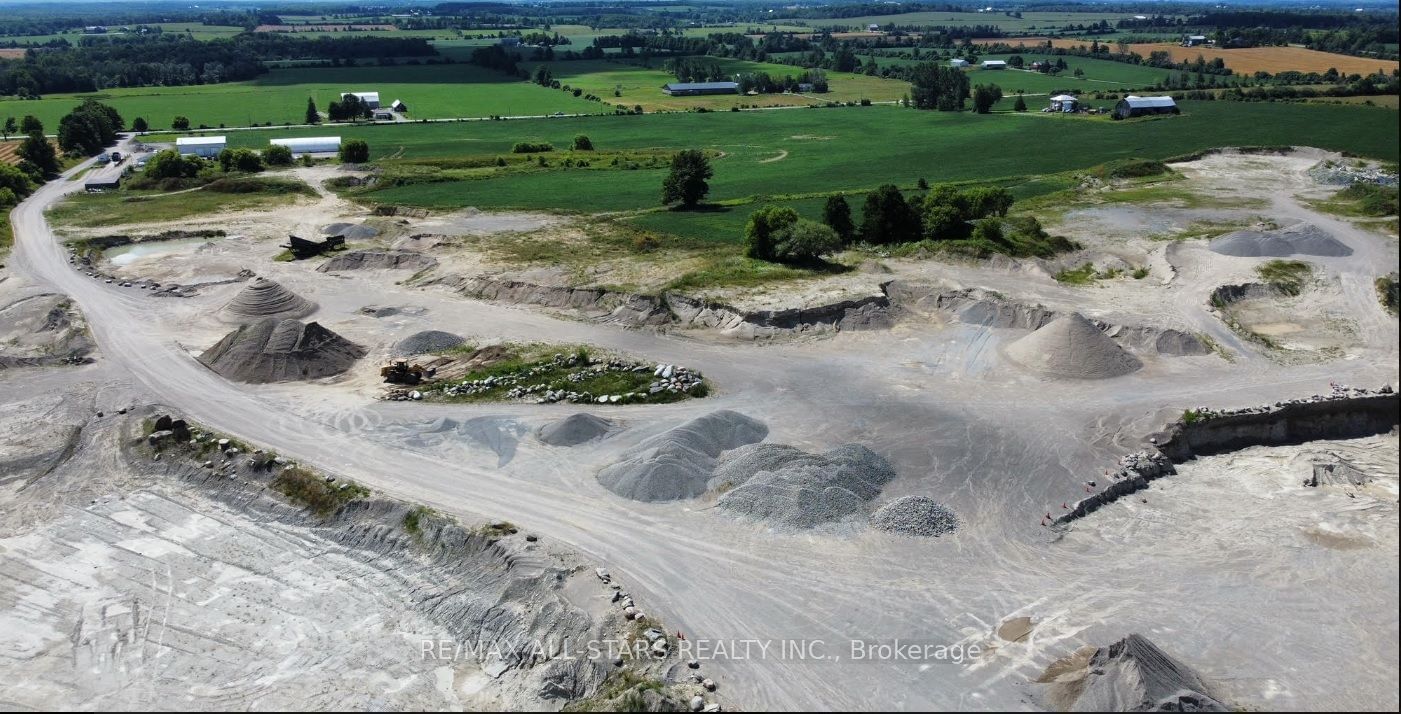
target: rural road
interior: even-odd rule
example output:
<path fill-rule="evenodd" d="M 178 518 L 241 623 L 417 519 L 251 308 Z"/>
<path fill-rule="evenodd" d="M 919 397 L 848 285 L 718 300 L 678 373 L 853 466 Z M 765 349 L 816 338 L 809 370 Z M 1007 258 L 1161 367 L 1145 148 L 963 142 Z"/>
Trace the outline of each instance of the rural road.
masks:
<path fill-rule="evenodd" d="M 1040 511 L 1075 495 L 1081 481 L 1107 467 L 1143 434 L 1186 405 L 1241 406 L 1319 392 L 1332 379 L 1371 385 L 1395 379 L 1395 328 L 1369 322 L 1367 336 L 1382 359 L 1283 368 L 1257 360 L 1196 372 L 1147 370 L 1098 389 L 1026 379 L 981 380 L 973 368 L 994 355 L 1000 336 L 991 330 L 929 326 L 794 344 L 721 346 L 667 335 L 561 320 L 525 310 L 474 303 L 466 319 L 514 340 L 575 338 L 700 368 L 720 387 L 713 398 L 657 407 L 623 407 L 612 413 L 638 425 L 628 441 L 714 409 L 733 408 L 770 423 L 772 440 L 817 450 L 856 440 L 889 457 L 902 476 L 886 494 L 925 493 L 953 506 L 964 526 L 955 536 L 925 541 L 864 533 L 850 538 L 775 534 L 706 510 L 703 503 L 641 504 L 615 498 L 596 484 L 591 473 L 627 443 L 561 456 L 522 437 L 510 463 L 478 447 L 428 447 L 410 439 L 415 426 L 441 416 L 496 425 L 531 425 L 569 413 L 560 405 L 427 405 L 415 403 L 350 403 L 316 396 L 315 386 L 261 387 L 231 383 L 197 363 L 159 316 L 167 308 L 140 291 L 105 284 L 74 271 L 43 211 L 81 184 L 54 180 L 14 209 L 14 271 L 72 296 L 85 312 L 104 359 L 152 398 L 205 425 L 397 496 L 473 519 L 507 519 L 547 538 L 567 543 L 614 572 L 665 623 L 695 639 L 821 641 L 817 656 L 754 655 L 707 664 L 731 701 L 747 709 L 1025 709 L 1033 707 L 1029 682 L 1051 661 L 1087 642 L 1103 644 L 1133 631 L 1147 633 L 1235 695 L 1258 697 L 1273 677 L 1306 670 L 1316 689 L 1289 683 L 1274 704 L 1288 708 L 1395 703 L 1396 633 L 1358 620 L 1357 613 L 1390 611 L 1396 595 L 1371 586 L 1379 574 L 1364 553 L 1339 554 L 1339 562 L 1298 573 L 1291 548 L 1266 549 L 1247 564 L 1234 553 L 1202 550 L 1203 530 L 1189 522 L 1152 541 L 1103 535 L 1096 525 L 1056 538 L 1037 525 Z M 852 641 L 978 645 L 991 652 L 974 661 L 852 661 Z M 991 634 L 1002 619 L 1029 614 L 1040 623 L 1028 643 L 1000 643 Z M 1344 234 L 1368 260 L 1395 250 L 1355 229 Z M 1285 648 L 1264 637 L 1289 622 L 1309 623 Z M 1100 524 L 1132 530 L 1132 514 L 1109 508 Z M 1314 592 L 1306 582 L 1319 577 L 1355 588 Z M 1378 269 L 1359 263 L 1354 269 L 1359 284 Z M 438 295 L 423 298 L 461 306 L 461 298 Z M 1320 632 L 1332 633 L 1299 646 L 1295 639 Z"/>

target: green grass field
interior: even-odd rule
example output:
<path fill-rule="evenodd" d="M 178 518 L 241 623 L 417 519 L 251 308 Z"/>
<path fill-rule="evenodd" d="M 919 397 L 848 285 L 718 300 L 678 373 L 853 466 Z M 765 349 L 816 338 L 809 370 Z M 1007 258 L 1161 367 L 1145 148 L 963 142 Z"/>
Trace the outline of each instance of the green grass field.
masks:
<path fill-rule="evenodd" d="M 972 84 L 996 84 L 1009 94 L 1020 90 L 1029 94 L 1053 93 L 1063 91 L 1085 92 L 1104 91 L 1118 91 L 1151 87 L 1173 74 L 1167 70 L 1104 60 L 1066 56 L 1059 59 L 1066 60 L 1067 68 L 1054 76 L 1028 70 L 986 70 L 976 67 L 968 69 L 967 73 Z M 949 60 L 942 58 L 935 60 L 884 56 L 874 55 L 878 67 L 911 65 L 931 60 L 946 65 Z M 1047 57 L 1033 52 L 1021 53 L 1027 65 Z M 977 60 L 1008 60 L 1009 54 L 977 55 Z M 1083 77 L 1073 76 L 1076 69 L 1083 70 Z M 870 55 L 861 55 L 862 61 L 868 61 Z"/>
<path fill-rule="evenodd" d="M 828 19 L 774 19 L 774 23 L 789 24 L 800 24 L 815 28 L 846 27 L 864 30 L 871 23 L 883 25 L 892 23 L 902 26 L 933 26 L 966 27 L 995 25 L 1004 32 L 1015 33 L 1027 33 L 1056 30 L 1071 24 L 1086 25 L 1106 19 L 1112 24 L 1121 19 L 1134 17 L 1132 12 L 1024 12 L 1022 18 L 1009 17 L 1000 11 L 984 13 L 931 11 L 921 12 Z"/>
<path fill-rule="evenodd" d="M 242 27 L 205 25 L 195 22 L 186 23 L 161 23 L 157 25 L 166 33 L 188 34 L 199 40 L 206 40 L 233 36 L 243 31 Z M 40 45 L 55 39 L 64 39 L 75 45 L 83 37 L 121 37 L 125 34 L 116 29 L 101 35 L 85 35 L 79 27 L 70 31 L 40 35 L 0 37 L 0 43 L 7 46 L 12 42 L 19 46 Z"/>
<path fill-rule="evenodd" d="M 278 69 L 250 82 L 192 86 L 114 89 L 92 94 L 49 95 L 40 100 L 0 99 L 0 117 L 32 114 L 41 119 L 49 132 L 56 131 L 59 119 L 89 95 L 114 106 L 128 122 L 137 116 L 145 117 L 153 128 L 169 127 L 174 115 L 188 116 L 193 127 L 247 126 L 253 123 L 302 123 L 308 96 L 314 98 L 323 113 L 341 91 L 379 91 L 385 104 L 399 97 L 409 106 L 412 118 L 475 117 L 497 115 L 542 115 L 556 112 L 581 113 L 612 111 L 602 105 L 514 79 L 506 75 L 465 64 L 376 67 Z"/>
<path fill-rule="evenodd" d="M 661 85 L 676 81 L 674 75 L 664 69 L 664 61 L 655 59 L 650 68 L 638 64 L 607 60 L 586 60 L 546 63 L 558 81 L 602 97 L 604 101 L 629 107 L 640 104 L 646 111 L 663 110 L 685 110 L 700 107 L 715 110 L 727 110 L 735 106 L 785 106 L 818 104 L 829 101 L 839 102 L 858 101 L 863 98 L 878 101 L 895 101 L 909 92 L 909 86 L 906 82 L 846 73 L 828 72 L 830 92 L 805 96 L 776 94 L 757 96 L 723 95 L 683 97 L 672 97 L 661 93 Z M 729 74 L 748 72 L 766 72 L 777 78 L 800 75 L 805 70 L 795 66 L 718 58 L 712 58 Z M 537 63 L 525 62 L 523 66 L 533 68 Z"/>
<path fill-rule="evenodd" d="M 1216 146 L 1299 144 L 1395 161 L 1398 154 L 1398 113 L 1364 106 L 1184 101 L 1182 116 L 1127 122 L 1059 116 L 922 112 L 888 106 L 705 114 L 688 113 L 346 128 L 339 134 L 368 140 L 374 157 L 393 155 L 405 161 L 509 154 L 515 141 L 542 140 L 566 148 L 575 134 L 587 134 L 600 151 L 700 147 L 719 152 L 709 201 L 720 204 L 713 211 L 653 213 L 636 218 L 640 226 L 684 236 L 721 241 L 736 241 L 753 203 L 796 200 L 801 213 L 814 217 L 822 195 L 840 191 L 862 193 L 889 181 L 910 189 L 922 177 L 930 182 L 998 180 L 1026 197 L 1062 187 L 1027 177 L 1089 167 L 1115 159 L 1137 157 L 1162 159 Z M 557 160 L 547 169 L 490 173 L 468 180 L 416 183 L 377 190 L 365 196 L 374 201 L 450 209 L 468 206 L 590 212 L 657 209 L 664 169 L 562 168 Z M 231 132 L 234 146 L 266 146 L 268 131 Z M 317 130 L 278 131 L 275 136 L 316 134 Z"/>

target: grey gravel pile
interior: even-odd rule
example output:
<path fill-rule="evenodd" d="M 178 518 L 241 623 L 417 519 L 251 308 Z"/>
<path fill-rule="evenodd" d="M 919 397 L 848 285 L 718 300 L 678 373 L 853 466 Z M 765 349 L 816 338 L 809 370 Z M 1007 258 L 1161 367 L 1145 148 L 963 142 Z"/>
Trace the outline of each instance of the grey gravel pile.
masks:
<path fill-rule="evenodd" d="M 948 508 L 928 497 L 911 495 L 899 498 L 880 508 L 871 518 L 871 526 L 879 530 L 903 535 L 927 537 L 938 536 L 954 532 L 958 526 L 957 516 Z"/>
<path fill-rule="evenodd" d="M 324 226 L 321 230 L 324 235 L 332 236 L 337 235 L 344 237 L 348 241 L 365 240 L 377 236 L 380 232 L 372 227 L 361 224 L 339 222 Z"/>
<path fill-rule="evenodd" d="M 563 419 L 545 424 L 538 430 L 537 435 L 540 441 L 552 446 L 570 447 L 602 438 L 613 431 L 615 425 L 612 421 L 586 413 L 577 413 Z"/>
<path fill-rule="evenodd" d="M 720 496 L 716 506 L 733 514 L 749 517 L 786 528 L 806 529 L 835 522 L 865 520 L 867 505 L 896 474 L 887 461 L 864 446 L 849 444 L 819 455 L 793 456 L 774 469 L 755 473 L 740 485 Z M 745 456 L 753 461 L 781 459 L 777 452 Z"/>
<path fill-rule="evenodd" d="M 1098 648 L 1086 664 L 1083 680 L 1075 684 L 1060 684 L 1052 689 L 1060 689 L 1056 708 L 1063 711 L 1107 712 L 1122 711 L 1230 711 L 1229 707 L 1213 697 L 1197 674 L 1189 667 L 1166 653 L 1142 635 L 1133 634 L 1107 647 Z"/>
<path fill-rule="evenodd" d="M 768 433 L 767 425 L 734 411 L 720 410 L 703 416 L 646 440 L 624 453 L 622 459 L 600 471 L 597 478 L 601 485 L 618 495 L 629 499 L 648 502 L 665 501 L 698 497 L 705 492 L 718 456 L 725 451 L 762 440 Z"/>
<path fill-rule="evenodd" d="M 232 321 L 249 321 L 270 318 L 295 319 L 307 316 L 316 310 L 316 304 L 303 298 L 275 281 L 260 277 L 251 281 L 221 308 L 221 316 Z"/>
<path fill-rule="evenodd" d="M 776 470 L 786 465 L 801 461 L 818 461 L 822 457 L 808 453 L 789 445 L 760 442 L 739 447 L 725 452 L 717 459 L 715 468 L 708 483 L 708 490 L 727 491 L 744 484 L 757 473 Z"/>
<path fill-rule="evenodd" d="M 1268 231 L 1256 231 L 1248 230 L 1229 233 L 1213 240 L 1209 245 L 1210 250 L 1219 254 L 1238 257 L 1284 257 L 1294 255 L 1304 255 L 1328 257 L 1345 257 L 1352 254 L 1352 249 L 1315 225 L 1307 223 L 1299 223 L 1283 229 Z"/>
<path fill-rule="evenodd" d="M 397 356 L 406 356 L 426 354 L 454 348 L 465 344 L 465 338 L 448 332 L 437 330 L 428 330 L 415 333 L 397 342 L 392 348 L 392 353 Z"/>
<path fill-rule="evenodd" d="M 1142 367 L 1142 363 L 1122 348 L 1095 325 L 1077 312 L 1059 318 L 1011 344 L 1005 350 L 1006 355 L 1019 364 L 1047 376 L 1076 379 L 1099 379 L 1115 377 L 1134 372 Z"/>
<path fill-rule="evenodd" d="M 295 320 L 265 319 L 252 324 L 240 326 L 202 354 L 198 359 L 214 371 L 229 379 L 242 382 L 263 383 L 322 378 L 344 372 L 366 353 L 364 349 L 315 322 L 305 323 Z"/>

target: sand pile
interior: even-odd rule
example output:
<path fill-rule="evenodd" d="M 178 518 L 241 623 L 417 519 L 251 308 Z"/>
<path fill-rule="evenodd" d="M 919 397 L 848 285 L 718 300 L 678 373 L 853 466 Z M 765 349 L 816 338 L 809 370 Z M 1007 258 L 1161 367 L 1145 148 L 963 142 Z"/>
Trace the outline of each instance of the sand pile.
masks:
<path fill-rule="evenodd" d="M 1087 319 L 1077 313 L 1071 313 L 1052 322 L 1009 345 L 1004 352 L 1008 357 L 1025 367 L 1049 376 L 1079 379 L 1100 379 L 1120 376 L 1142 368 L 1142 363 L 1127 352 Z"/>
<path fill-rule="evenodd" d="M 324 226 L 321 230 L 322 234 L 329 236 L 342 236 L 348 241 L 364 240 L 375 237 L 379 234 L 378 230 L 367 225 L 344 222 L 338 222 Z"/>
<path fill-rule="evenodd" d="M 406 356 L 426 354 L 456 348 L 466 343 L 466 339 L 453 333 L 437 330 L 428 330 L 415 333 L 397 342 L 391 349 L 392 354 L 396 356 Z"/>
<path fill-rule="evenodd" d="M 953 512 L 941 504 L 928 497 L 911 495 L 897 499 L 880 508 L 871 518 L 871 525 L 876 529 L 898 534 L 923 537 L 944 535 L 956 531 L 959 522 Z"/>
<path fill-rule="evenodd" d="M 422 270 L 436 266 L 439 262 L 434 258 L 413 251 L 391 250 L 358 250 L 335 255 L 316 268 L 318 272 L 326 272 L 369 269 L 403 269 Z"/>
<path fill-rule="evenodd" d="M 233 321 L 249 321 L 270 318 L 297 319 L 309 315 L 317 309 L 316 304 L 305 299 L 276 282 L 265 278 L 258 277 L 251 281 L 228 302 L 221 309 L 220 314 L 223 318 Z"/>
<path fill-rule="evenodd" d="M 761 454 L 752 453 L 742 458 L 756 462 L 761 460 L 782 461 L 775 468 L 754 473 L 740 485 L 720 496 L 716 506 L 731 513 L 761 520 L 783 527 L 804 529 L 835 522 L 866 519 L 866 506 L 896 474 L 886 460 L 863 446 L 848 444 L 820 455 L 798 452 L 784 461 L 777 452 Z"/>
<path fill-rule="evenodd" d="M 1214 239 L 1209 245 L 1209 249 L 1219 254 L 1238 257 L 1282 257 L 1294 255 L 1304 255 L 1330 257 L 1345 257 L 1352 254 L 1352 249 L 1315 225 L 1307 223 L 1299 223 L 1283 229 L 1270 231 L 1236 231 Z"/>
<path fill-rule="evenodd" d="M 605 437 L 614 430 L 615 426 L 612 421 L 586 413 L 577 413 L 563 419 L 545 424 L 536 432 L 539 440 L 551 446 L 574 446 Z"/>
<path fill-rule="evenodd" d="M 705 492 L 718 456 L 725 451 L 762 440 L 769 431 L 765 424 L 737 412 L 721 410 L 703 416 L 646 440 L 623 454 L 622 460 L 601 470 L 597 478 L 604 487 L 625 498 L 647 502 L 694 498 Z"/>
<path fill-rule="evenodd" d="M 1048 706 L 1058 711 L 1227 711 L 1228 707 L 1206 693 L 1205 685 L 1193 671 L 1164 652 L 1141 635 L 1132 635 L 1106 648 L 1083 648 L 1075 654 L 1051 664 L 1038 682 L 1052 684 L 1047 693 Z"/>
<path fill-rule="evenodd" d="M 254 383 L 264 383 L 321 378 L 343 373 L 365 354 L 365 349 L 314 322 L 305 323 L 295 320 L 265 319 L 252 324 L 242 326 L 227 335 L 199 357 L 200 361 L 214 371 L 231 380 Z"/>

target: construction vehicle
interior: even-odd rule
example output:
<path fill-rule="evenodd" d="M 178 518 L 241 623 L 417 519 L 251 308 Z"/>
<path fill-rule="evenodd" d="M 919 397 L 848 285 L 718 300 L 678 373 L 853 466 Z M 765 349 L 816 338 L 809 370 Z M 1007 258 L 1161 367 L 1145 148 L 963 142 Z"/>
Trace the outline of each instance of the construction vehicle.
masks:
<path fill-rule="evenodd" d="M 425 369 L 419 364 L 410 364 L 406 359 L 394 359 L 388 364 L 381 367 L 380 373 L 386 383 L 406 385 L 416 385 L 421 383 L 425 375 Z"/>

